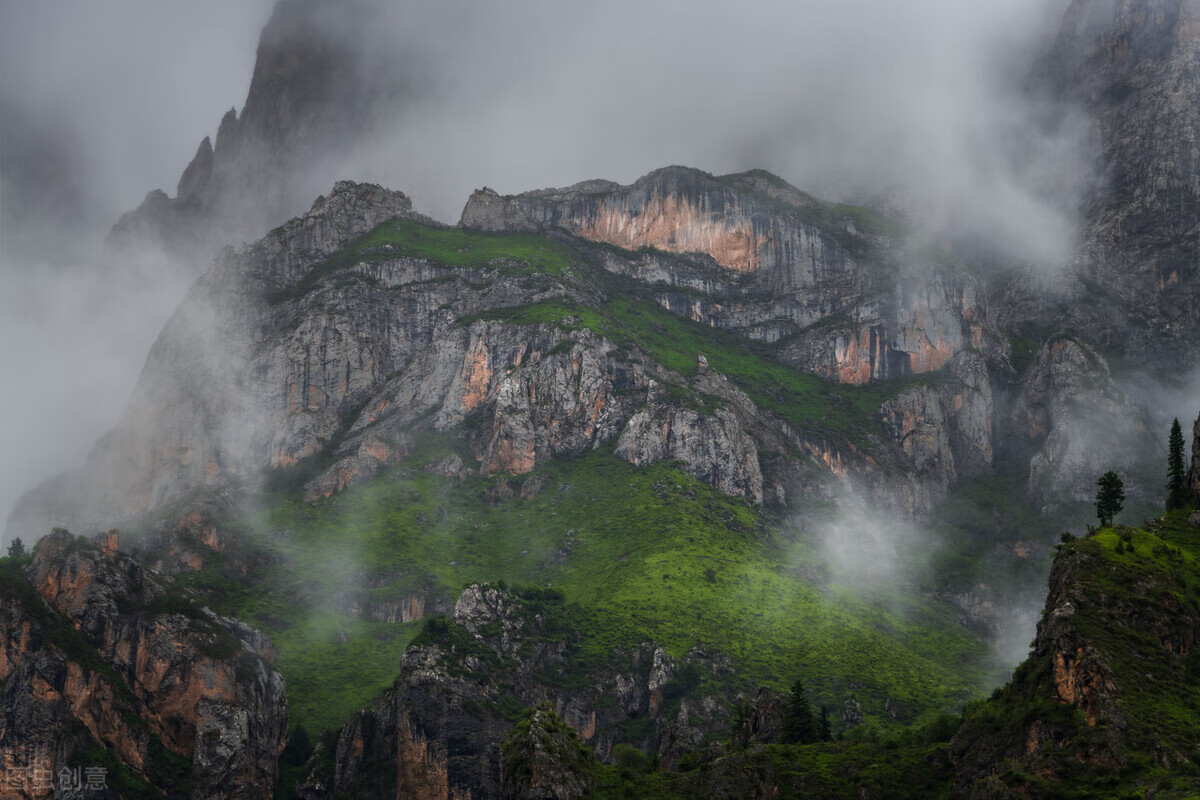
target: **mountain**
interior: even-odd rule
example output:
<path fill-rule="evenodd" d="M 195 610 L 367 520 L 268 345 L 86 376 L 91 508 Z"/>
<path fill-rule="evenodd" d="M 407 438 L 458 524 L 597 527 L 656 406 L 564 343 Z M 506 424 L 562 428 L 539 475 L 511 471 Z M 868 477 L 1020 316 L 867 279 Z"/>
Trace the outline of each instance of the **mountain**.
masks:
<path fill-rule="evenodd" d="M 1074 290 L 1033 317 L 1040 323 L 1065 326 L 1085 336 L 1093 346 L 1173 368 L 1195 363 L 1196 341 L 1191 334 L 1200 306 L 1196 220 L 1200 195 L 1194 180 L 1200 166 L 1193 144 L 1200 122 L 1197 99 L 1197 76 L 1200 71 L 1200 7 L 1190 0 L 1138 0 L 1115 2 L 1072 0 L 1055 43 L 1035 68 L 1030 84 L 1056 109 L 1074 108 L 1090 121 L 1094 189 L 1086 195 L 1083 209 L 1082 244 L 1077 255 Z"/>
<path fill-rule="evenodd" d="M 188 259 L 278 224 L 249 245 L 221 250 L 161 332 L 124 415 L 79 467 L 25 494 L 8 520 L 8 536 L 40 543 L 3 561 L 0 748 L 18 771 L 105 765 L 117 796 L 483 797 L 760 796 L 1106 796 L 1142 788 L 1168 798 L 1193 792 L 1194 531 L 1185 511 L 1133 528 L 1084 532 L 1102 469 L 1122 472 L 1131 519 L 1161 505 L 1163 456 L 1152 421 L 1162 410 L 1133 402 L 1162 368 L 1192 365 L 1195 276 L 1191 222 L 1191 2 L 1072 3 L 1059 38 L 1031 75 L 1030 89 L 1094 115 L 1098 183 L 1087 199 L 1083 242 L 1065 295 L 1048 292 L 1023 269 L 921 241 L 902 221 L 872 208 L 825 202 L 762 170 L 723 175 L 670 165 L 625 186 L 601 179 L 509 196 L 478 189 L 453 227 L 419 215 L 403 192 L 325 175 L 408 96 L 402 57 L 358 48 L 374 5 L 282 0 L 264 32 L 248 100 L 186 168 L 175 199 L 155 194 L 114 228 L 112 247 L 156 243 Z M 796 680 L 824 715 L 834 742 L 784 745 Z M 1022 654 L 1051 561 L 1050 592 L 1030 657 L 987 699 Z M 333 186 L 298 217 L 295 199 Z"/>
<path fill-rule="evenodd" d="M 1007 348 L 975 297 L 983 293 L 972 278 L 925 261 L 906 263 L 901 243 L 882 234 L 850 233 L 849 210 L 783 204 L 755 186 L 765 176 L 715 178 L 693 170 L 673 168 L 652 174 L 631 189 L 675 208 L 694 200 L 712 210 L 703 225 L 760 227 L 762 268 L 735 270 L 702 251 L 622 250 L 560 229 L 533 234 L 514 224 L 501 232 L 441 227 L 412 213 L 407 197 L 374 186 L 340 183 L 308 213 L 238 254 L 227 255 L 196 285 L 153 349 L 126 420 L 93 451 L 86 468 L 21 501 L 11 523 L 19 533 L 51 525 L 107 528 L 180 500 L 196 489 L 251 479 L 265 470 L 323 463 L 306 488 L 309 497 L 326 496 L 399 460 L 413 431 L 465 432 L 481 473 L 526 473 L 555 455 L 578 455 L 613 440 L 617 455 L 636 465 L 679 458 L 693 475 L 753 504 L 794 502 L 807 482 L 855 479 L 880 502 L 908 516 L 927 511 L 959 476 L 988 471 L 993 460 L 990 358 L 1003 365 Z M 752 370 L 766 370 L 806 402 L 835 410 L 818 416 L 766 392 Z M 664 234 L 685 240 L 714 234 L 691 228 L 686 213 L 660 222 Z M 478 195 L 467 204 L 463 218 L 498 227 L 483 214 Z M 670 342 L 655 335 L 660 324 L 687 332 Z M 666 312 L 697 317 L 705 324 L 681 327 Z M 881 407 L 881 421 L 858 418 L 855 409 Z M 870 383 L 872 373 L 904 377 L 898 383 Z M 623 203 L 625 188 L 591 200 Z M 800 194 L 773 177 L 771 187 Z M 813 377 L 784 365 L 806 365 Z M 796 459 L 818 460 L 801 469 Z"/>
<path fill-rule="evenodd" d="M 272 792 L 288 726 L 285 683 L 271 664 L 275 656 L 268 639 L 243 624 L 212 613 L 172 581 L 118 550 L 118 535 L 114 532 L 95 543 L 58 529 L 42 539 L 31 557 L 2 560 L 3 627 L 0 631 L 0 746 L 6 771 L 5 797 L 49 797 L 68 786 L 61 781 L 60 770 L 99 769 L 99 784 L 113 791 L 102 796 L 153 796 L 155 787 L 173 797 L 262 797 Z"/>
<path fill-rule="evenodd" d="M 137 208 L 123 215 L 110 232 L 106 248 L 116 253 L 151 246 L 201 269 L 222 246 L 257 238 L 303 209 L 304 205 L 338 178 L 339 165 L 355 148 L 403 110 L 406 100 L 421 90 L 405 55 L 364 34 L 377 24 L 381 5 L 373 0 L 340 0 L 334 4 L 317 0 L 279 0 L 261 34 L 249 91 L 240 114 L 232 107 L 221 119 L 214 139 L 206 136 L 179 179 L 174 198 L 157 189 Z"/>

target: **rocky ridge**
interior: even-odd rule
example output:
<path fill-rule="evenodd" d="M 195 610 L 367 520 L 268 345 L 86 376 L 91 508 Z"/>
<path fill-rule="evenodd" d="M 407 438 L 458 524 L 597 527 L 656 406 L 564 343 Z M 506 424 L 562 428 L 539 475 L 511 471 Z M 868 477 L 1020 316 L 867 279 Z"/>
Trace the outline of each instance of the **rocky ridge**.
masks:
<path fill-rule="evenodd" d="M 630 265 L 610 265 L 657 287 L 656 301 L 676 314 L 772 343 L 795 336 L 782 351 L 784 362 L 834 381 L 856 383 L 936 370 L 964 349 L 1003 348 L 988 309 L 982 284 L 969 275 L 901 252 L 899 228 L 860 209 L 827 205 L 762 171 L 717 177 L 683 167 L 670 167 L 647 174 L 629 187 L 593 180 L 560 190 L 541 190 L 505 198 L 488 189 L 477 191 L 466 203 L 459 225 L 490 231 L 565 229 L 584 238 L 643 253 L 643 258 Z"/>
<path fill-rule="evenodd" d="M 347 793 L 363 796 L 400 796 L 412 799 L 551 795 L 520 794 L 516 786 L 531 779 L 521 746 L 500 747 L 514 729 L 513 710 L 540 705 L 575 730 L 589 754 L 608 761 L 623 726 L 638 720 L 650 721 L 641 746 L 668 767 L 728 720 L 728 698 L 681 692 L 681 687 L 732 670 L 728 658 L 696 648 L 679 661 L 651 642 L 631 652 L 619 651 L 603 663 L 583 664 L 578 653 L 579 633 L 559 596 L 549 589 L 511 592 L 484 584 L 466 588 L 456 603 L 452 619 L 432 618 L 405 654 L 395 686 L 376 707 L 357 714 L 339 733 L 330 773 L 321 773 L 322 754 L 299 793 L 313 800 Z M 555 782 L 579 789 L 580 775 L 567 773 Z"/>
<path fill-rule="evenodd" d="M 122 216 L 110 232 L 107 248 L 115 254 L 151 246 L 200 269 L 223 246 L 253 239 L 303 209 L 303 204 L 338 178 L 338 163 L 401 110 L 418 89 L 407 55 L 391 47 L 376 46 L 364 32 L 378 24 L 381 8 L 374 0 L 339 0 L 336 4 L 314 0 L 279 0 L 260 36 L 250 87 L 241 112 L 232 107 L 221 119 L 214 138 L 205 136 L 178 181 L 175 198 L 160 190 L 150 192 L 140 206 Z"/>
<path fill-rule="evenodd" d="M 404 456 L 412 430 L 458 431 L 470 440 L 482 473 L 525 473 L 554 456 L 578 454 L 615 440 L 617 455 L 639 464 L 668 458 L 682 460 L 693 475 L 754 503 L 783 501 L 805 483 L 794 462 L 764 461 L 761 454 L 797 452 L 824 465 L 825 482 L 853 481 L 877 501 L 910 515 L 925 512 L 963 475 L 989 470 L 992 457 L 991 378 L 986 356 L 951 347 L 942 366 L 951 379 L 936 391 L 902 393 L 882 411 L 888 423 L 870 433 L 872 457 L 851 442 L 786 425 L 704 364 L 693 378 L 667 369 L 614 322 L 599 326 L 567 312 L 546 321 L 522 322 L 521 311 L 558 303 L 560 308 L 603 309 L 614 293 L 643 293 L 662 303 L 656 288 L 627 282 L 644 257 L 561 234 L 481 234 L 439 226 L 413 212 L 407 196 L 377 186 L 342 182 L 308 212 L 240 251 L 224 251 L 159 336 L 124 419 L 94 450 L 83 470 L 56 479 L 20 501 L 9 530 L 31 536 L 54 525 L 91 529 L 112 527 L 192 494 L 255 481 L 263 471 L 322 461 L 324 469 L 307 487 L 309 499 L 327 496 L 379 472 Z M 471 253 L 507 240 L 519 249 L 533 247 L 532 263 L 503 254 L 477 264 Z M 441 237 L 461 243 L 453 251 L 422 251 L 404 243 Z M 696 171 L 664 173 L 707 186 L 712 181 Z M 849 262 L 844 250 L 820 268 L 832 274 Z M 796 235 L 827 235 L 796 222 Z M 959 318 L 959 333 L 970 338 L 969 323 Z M 689 255 L 686 263 L 703 263 L 710 255 Z M 771 261 L 787 273 L 780 250 Z M 892 462 L 912 469 L 888 471 Z"/>
<path fill-rule="evenodd" d="M 988 704 L 964 715 L 964 723 L 949 747 L 956 766 L 956 793 L 963 797 L 1019 797 L 1053 784 L 1070 786 L 1080 782 L 1110 779 L 1114 786 L 1125 786 L 1140 770 L 1137 753 L 1153 753 L 1153 761 L 1177 776 L 1195 774 L 1196 745 L 1169 721 L 1170 716 L 1194 714 L 1193 654 L 1200 623 L 1188 582 L 1195 568 L 1192 548 L 1176 546 L 1194 531 L 1153 521 L 1145 532 L 1120 528 L 1062 544 L 1050 577 L 1050 591 L 1029 658 Z"/>
<path fill-rule="evenodd" d="M 4 696 L 0 718 L 0 749 L 6 773 L 57 776 L 61 769 L 96 757 L 96 743 L 108 749 L 104 760 L 112 782 L 127 782 L 121 770 L 142 781 L 156 783 L 172 797 L 271 797 L 288 725 L 284 680 L 271 666 L 275 654 L 266 636 L 233 620 L 217 616 L 184 595 L 168 579 L 119 551 L 116 533 L 102 536 L 98 545 L 59 530 L 43 539 L 27 563 L 10 561 L 3 585 L 3 627 L 0 639 L 0 679 Z M 57 782 L 48 785 L 23 782 L 20 797 L 50 797 Z"/>

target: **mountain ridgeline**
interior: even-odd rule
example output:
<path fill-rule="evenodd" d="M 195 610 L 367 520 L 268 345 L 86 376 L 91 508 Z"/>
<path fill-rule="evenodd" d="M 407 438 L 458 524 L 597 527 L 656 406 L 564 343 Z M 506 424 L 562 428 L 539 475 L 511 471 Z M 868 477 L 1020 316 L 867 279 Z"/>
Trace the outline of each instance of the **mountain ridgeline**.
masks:
<path fill-rule="evenodd" d="M 60 769 L 103 769 L 108 797 L 490 798 L 663 797 L 1194 797 L 1199 786 L 1200 418 L 1193 428 L 1188 502 L 1163 514 L 1162 409 L 1138 404 L 1156 370 L 1195 366 L 1197 309 L 1195 97 L 1200 0 L 1072 1 L 1053 47 L 1035 66 L 1029 88 L 1092 116 L 1098 182 L 1086 200 L 1082 242 L 1064 291 L 1041 293 L 1035 275 L 927 241 L 885 210 L 823 201 L 760 169 L 723 176 L 670 165 L 625 186 L 600 179 L 506 197 L 484 187 L 468 198 L 457 226 L 423 217 L 402 191 L 343 180 L 278 228 L 329 163 L 415 92 L 393 53 L 360 52 L 354 32 L 372 24 L 374 4 L 281 0 L 264 33 L 245 109 L 228 114 L 185 171 L 174 199 L 157 193 L 115 226 L 111 247 L 153 245 L 191 260 L 246 235 L 258 241 L 219 252 L 154 343 L 125 414 L 78 467 L 26 493 L 7 521 L 7 535 L 32 545 L 0 561 L 0 751 L 5 797 L 51 798 Z M 1088 527 L 1100 472 L 1118 470 L 1129 498 L 1119 522 L 1152 516 L 1143 527 Z"/>

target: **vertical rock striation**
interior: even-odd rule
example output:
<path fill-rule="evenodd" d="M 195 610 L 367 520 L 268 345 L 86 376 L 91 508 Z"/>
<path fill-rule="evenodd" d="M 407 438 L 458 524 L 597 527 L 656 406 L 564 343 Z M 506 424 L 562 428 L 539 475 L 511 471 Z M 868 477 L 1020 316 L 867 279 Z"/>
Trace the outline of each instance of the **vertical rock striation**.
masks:
<path fill-rule="evenodd" d="M 0 669 L 4 698 L 0 720 L 0 750 L 6 769 L 47 768 L 53 773 L 77 761 L 90 742 L 104 743 L 135 775 L 154 783 L 168 767 L 158 747 L 189 765 L 190 798 L 270 798 L 288 726 L 284 679 L 270 666 L 275 654 L 265 635 L 199 607 L 166 578 L 146 569 L 134 558 L 115 551 L 115 535 L 106 539 L 107 550 L 58 530 L 41 540 L 23 576 L 7 575 L 3 595 L 3 639 L 0 643 Z"/>
<path fill-rule="evenodd" d="M 878 219 L 865 231 L 856 226 L 866 212 L 822 203 L 764 171 L 718 177 L 684 167 L 668 167 L 648 174 L 628 187 L 601 180 L 503 198 L 488 188 L 475 192 L 465 205 L 460 225 L 488 231 L 565 229 L 584 238 L 644 253 L 631 267 L 612 261 L 611 266 L 660 287 L 658 302 L 679 315 L 771 342 L 794 336 L 781 355 L 786 363 L 839 382 L 857 383 L 940 369 L 958 352 L 995 345 L 996 334 L 981 284 L 974 278 L 900 254 L 890 237 L 897 231 Z"/>

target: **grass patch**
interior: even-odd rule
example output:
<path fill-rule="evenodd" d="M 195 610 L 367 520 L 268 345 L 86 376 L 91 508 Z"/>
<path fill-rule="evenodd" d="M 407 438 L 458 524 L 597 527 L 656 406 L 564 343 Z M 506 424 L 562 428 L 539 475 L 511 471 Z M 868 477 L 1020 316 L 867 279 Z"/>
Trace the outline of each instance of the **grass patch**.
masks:
<path fill-rule="evenodd" d="M 889 728 L 958 707 L 990 686 L 991 656 L 981 640 L 958 625 L 950 613 L 896 595 L 866 601 L 836 587 L 816 587 L 797 572 L 803 533 L 788 531 L 753 508 L 695 480 L 671 463 L 637 468 L 605 452 L 556 461 L 527 476 L 470 477 L 462 482 L 433 475 L 416 466 L 455 444 L 430 442 L 422 453 L 372 481 L 315 504 L 284 497 L 249 521 L 258 545 L 273 550 L 278 561 L 239 590 L 209 570 L 188 580 L 223 597 L 219 607 L 269 631 L 278 650 L 278 666 L 288 682 L 293 719 L 312 731 L 328 729 L 368 703 L 394 678 L 399 657 L 421 626 L 368 622 L 345 613 L 347 591 L 360 603 L 401 601 L 413 595 L 448 608 L 464 585 L 477 581 L 553 588 L 561 593 L 584 634 L 575 656 L 583 668 L 609 663 L 615 651 L 655 641 L 679 658 L 697 644 L 728 654 L 738 666 L 737 686 L 786 685 L 803 676 L 816 701 L 837 709 L 847 700 L 849 680 L 867 715 Z M 882 710 L 888 698 L 901 710 L 896 720 Z"/>
<path fill-rule="evenodd" d="M 501 320 L 520 325 L 551 324 L 570 329 L 588 329 L 623 348 L 640 350 L 665 368 L 689 378 L 700 370 L 698 356 L 703 352 L 710 367 L 729 378 L 760 407 L 781 417 L 798 428 L 824 435 L 844 437 L 866 452 L 874 452 L 873 436 L 880 432 L 878 410 L 881 405 L 911 386 L 932 384 L 946 379 L 942 372 L 933 372 L 858 386 L 833 382 L 795 370 L 775 360 L 775 347 L 748 340 L 741 336 L 678 317 L 631 293 L 614 298 L 594 308 L 561 299 L 512 308 L 498 309 L 464 319 L 461 325 L 480 320 Z"/>
<path fill-rule="evenodd" d="M 575 255 L 571 248 L 536 234 L 503 232 L 496 233 L 430 225 L 412 220 L 396 219 L 381 224 L 346 247 L 313 267 L 295 283 L 269 293 L 266 299 L 269 304 L 275 305 L 302 297 L 323 279 L 361 263 L 375 263 L 404 258 L 421 259 L 440 266 L 497 269 L 507 274 L 537 272 L 560 276 L 567 273 Z"/>

